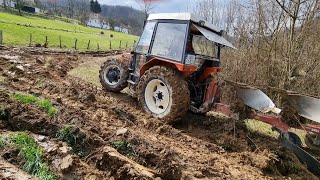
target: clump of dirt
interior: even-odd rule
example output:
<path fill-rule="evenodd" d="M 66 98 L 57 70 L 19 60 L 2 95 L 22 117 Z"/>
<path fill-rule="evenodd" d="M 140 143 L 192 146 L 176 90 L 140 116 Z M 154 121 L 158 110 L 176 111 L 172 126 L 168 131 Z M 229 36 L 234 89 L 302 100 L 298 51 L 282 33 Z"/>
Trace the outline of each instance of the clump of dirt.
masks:
<path fill-rule="evenodd" d="M 7 146 L 7 147 L 0 150 L 1 157 L 8 162 L 19 167 L 21 167 L 24 163 L 23 159 L 20 155 L 19 157 L 20 150 L 16 147 L 11 146 Z"/>
<path fill-rule="evenodd" d="M 283 147 L 281 148 L 275 152 L 276 158 L 275 158 L 271 161 L 268 162 L 268 166 L 264 168 L 265 173 L 277 176 L 291 176 L 295 178 L 304 177 L 310 177 L 307 179 L 318 179 L 318 178 L 314 176 L 311 172 L 309 172 L 303 164 L 301 164 L 297 157 L 290 151 Z"/>
<path fill-rule="evenodd" d="M 62 141 L 66 142 L 69 146 L 71 146 L 74 153 L 83 158 L 90 154 L 91 151 L 96 147 L 102 146 L 104 144 L 102 141 L 94 140 L 94 141 L 88 137 L 87 137 L 86 133 L 82 132 L 79 128 L 77 128 L 70 126 L 66 126 L 62 128 L 57 132 L 57 138 Z"/>

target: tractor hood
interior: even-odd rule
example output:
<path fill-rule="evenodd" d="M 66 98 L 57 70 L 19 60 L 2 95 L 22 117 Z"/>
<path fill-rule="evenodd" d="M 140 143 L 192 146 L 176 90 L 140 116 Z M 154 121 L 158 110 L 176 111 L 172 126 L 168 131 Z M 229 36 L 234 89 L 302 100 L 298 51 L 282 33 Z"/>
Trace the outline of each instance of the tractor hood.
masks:
<path fill-rule="evenodd" d="M 198 26 L 200 25 L 193 24 L 207 39 L 214 42 L 231 48 L 236 49 L 234 46 L 223 37 L 216 33 L 205 28 Z"/>

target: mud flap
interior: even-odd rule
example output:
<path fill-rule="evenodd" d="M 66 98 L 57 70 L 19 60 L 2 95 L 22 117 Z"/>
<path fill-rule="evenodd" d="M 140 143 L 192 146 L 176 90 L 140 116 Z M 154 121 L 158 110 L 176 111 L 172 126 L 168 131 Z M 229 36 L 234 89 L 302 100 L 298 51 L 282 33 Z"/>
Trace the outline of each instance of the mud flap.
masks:
<path fill-rule="evenodd" d="M 297 156 L 301 163 L 305 164 L 310 171 L 316 174 L 320 175 L 320 163 L 317 159 L 297 145 L 289 140 L 284 134 L 282 134 L 279 136 L 279 140 L 281 141 L 282 146 L 283 146 L 292 151 L 293 151 L 296 156 Z"/>

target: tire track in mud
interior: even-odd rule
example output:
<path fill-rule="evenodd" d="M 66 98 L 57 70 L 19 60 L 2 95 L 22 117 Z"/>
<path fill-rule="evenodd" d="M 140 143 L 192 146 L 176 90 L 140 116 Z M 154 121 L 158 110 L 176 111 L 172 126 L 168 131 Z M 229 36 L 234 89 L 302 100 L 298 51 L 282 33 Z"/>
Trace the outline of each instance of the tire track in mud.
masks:
<path fill-rule="evenodd" d="M 271 178 L 264 171 L 270 161 L 269 152 L 256 152 L 233 150 L 229 153 L 219 145 L 210 134 L 212 129 L 216 129 L 214 133 L 219 134 L 220 127 L 208 128 L 219 124 L 210 122 L 209 118 L 198 116 L 192 116 L 192 122 L 183 123 L 175 125 L 178 129 L 163 123 L 159 120 L 143 113 L 134 98 L 124 94 L 117 94 L 106 92 L 82 80 L 67 76 L 67 72 L 79 63 L 80 57 L 61 55 L 56 58 L 49 58 L 42 63 L 37 62 L 37 57 L 30 56 L 23 60 L 31 65 L 30 70 L 18 73 L 13 77 L 8 76 L 4 84 L 16 91 L 21 91 L 39 95 L 53 100 L 61 107 L 60 112 L 54 119 L 45 118 L 44 122 L 50 122 L 56 125 L 73 125 L 81 129 L 90 139 L 88 144 L 92 147 L 90 156 L 84 158 L 89 164 L 103 171 L 111 171 L 112 175 L 119 178 L 124 177 L 139 177 L 139 173 L 130 175 L 128 173 L 133 163 L 128 167 L 128 162 L 120 163 L 115 163 L 113 168 L 105 169 L 105 147 L 109 145 L 116 140 L 124 140 L 133 145 L 136 157 L 130 157 L 141 165 L 154 170 L 155 174 L 164 179 L 222 179 L 226 178 L 259 179 Z M 129 132 L 119 136 L 114 135 L 120 128 L 127 128 Z M 244 143 L 248 143 L 240 132 L 239 139 Z M 48 127 L 38 125 L 46 130 L 37 133 L 48 133 Z M 35 131 L 31 125 L 29 131 Z M 236 148 L 243 148 L 248 146 L 244 145 Z M 225 138 L 221 136 L 218 140 Z M 234 123 L 225 123 L 229 125 Z M 230 137 L 229 133 L 226 137 Z"/>

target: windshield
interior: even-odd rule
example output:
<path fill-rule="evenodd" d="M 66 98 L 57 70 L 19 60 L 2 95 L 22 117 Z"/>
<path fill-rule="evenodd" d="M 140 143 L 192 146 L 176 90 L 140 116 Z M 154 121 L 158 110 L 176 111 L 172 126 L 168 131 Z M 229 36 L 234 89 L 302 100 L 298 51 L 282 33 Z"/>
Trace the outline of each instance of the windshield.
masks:
<path fill-rule="evenodd" d="M 144 30 L 141 36 L 137 46 L 136 48 L 136 52 L 144 54 L 147 54 L 149 49 L 150 44 L 154 30 L 155 24 L 155 22 L 148 22 L 145 26 Z"/>

